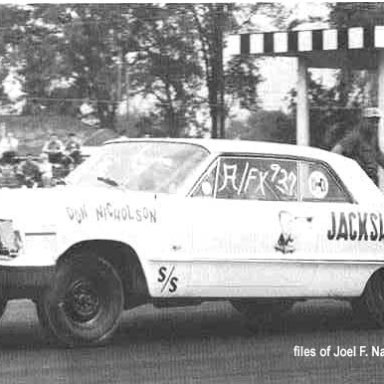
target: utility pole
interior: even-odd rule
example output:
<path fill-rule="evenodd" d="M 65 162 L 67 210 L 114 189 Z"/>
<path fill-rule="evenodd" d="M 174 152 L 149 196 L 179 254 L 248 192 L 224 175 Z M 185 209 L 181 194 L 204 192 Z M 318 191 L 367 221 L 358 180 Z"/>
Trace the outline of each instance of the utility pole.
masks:
<path fill-rule="evenodd" d="M 217 31 L 218 55 L 217 59 L 218 71 L 218 87 L 219 95 L 218 99 L 219 105 L 218 111 L 219 115 L 219 138 L 225 138 L 225 97 L 224 99 L 225 91 L 225 79 L 223 67 L 223 49 L 224 17 L 224 4 L 217 4 Z"/>
<path fill-rule="evenodd" d="M 139 51 L 127 51 L 124 57 L 125 73 L 125 85 L 126 107 L 126 115 L 127 127 L 129 124 L 130 113 L 130 109 L 131 81 L 131 77 L 130 68 L 134 65 L 138 52 Z"/>
<path fill-rule="evenodd" d="M 122 49 L 121 47 L 118 47 L 118 54 L 117 73 L 117 98 L 116 102 L 118 103 L 121 102 L 122 98 L 122 75 L 123 61 L 124 61 Z"/>
<path fill-rule="evenodd" d="M 129 64 L 126 59 L 124 62 L 125 66 L 125 85 L 126 103 L 126 120 L 129 121 L 129 117 L 130 99 L 130 77 L 129 68 Z"/>
<path fill-rule="evenodd" d="M 298 57 L 298 67 L 297 71 L 298 75 L 297 88 L 297 105 L 296 128 L 296 144 L 310 146 L 310 119 L 309 115 L 310 111 L 308 95 L 308 76 L 307 63 L 304 57 Z"/>

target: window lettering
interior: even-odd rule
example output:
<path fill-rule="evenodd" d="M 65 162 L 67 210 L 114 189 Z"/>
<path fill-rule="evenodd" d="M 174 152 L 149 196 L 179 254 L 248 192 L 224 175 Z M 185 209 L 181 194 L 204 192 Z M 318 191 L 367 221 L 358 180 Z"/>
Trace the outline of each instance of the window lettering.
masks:
<path fill-rule="evenodd" d="M 276 177 L 279 172 L 281 168 L 279 164 L 271 164 L 270 168 L 274 171 L 273 176 L 272 174 L 271 181 L 273 182 L 275 181 Z"/>
<path fill-rule="evenodd" d="M 234 158 L 222 158 L 219 174 L 219 181 L 218 198 L 225 198 L 255 199 L 270 200 L 295 200 L 297 193 L 297 164 L 295 161 L 285 160 L 278 164 L 276 160 L 272 161 L 268 159 Z"/>
<path fill-rule="evenodd" d="M 252 180 L 256 181 L 259 180 L 259 188 L 261 183 L 262 183 L 260 175 L 260 171 L 256 168 L 252 167 L 249 172 L 248 175 L 244 190 L 246 193 Z"/>
<path fill-rule="evenodd" d="M 238 195 L 240 195 L 240 194 L 243 189 L 244 184 L 246 176 L 249 167 L 249 163 L 248 161 L 245 165 L 245 169 L 242 176 L 241 180 L 240 187 L 237 192 Z M 249 184 L 249 173 L 248 175 L 247 182 L 245 187 L 245 191 L 246 190 Z M 251 170 L 252 172 L 252 169 Z"/>
<path fill-rule="evenodd" d="M 258 193 L 259 190 L 264 197 L 265 195 L 265 180 L 268 175 L 268 171 L 264 172 L 259 172 L 259 182 L 258 186 L 255 191 L 255 193 Z"/>
<path fill-rule="evenodd" d="M 218 188 L 216 194 L 217 198 L 266 200 L 273 201 L 295 201 L 299 200 L 306 201 L 342 201 L 349 202 L 349 197 L 325 166 L 319 163 L 312 161 L 281 159 L 254 158 L 248 157 L 222 157 L 218 166 L 203 180 L 210 180 L 212 187 L 209 193 L 198 188 L 193 196 L 208 196 L 213 197 L 213 187 L 215 183 L 217 170 Z M 298 185 L 299 179 L 301 196 L 298 196 Z M 298 169 L 300 169 L 300 176 L 298 179 Z"/>
<path fill-rule="evenodd" d="M 224 163 L 223 165 L 224 169 L 224 180 L 222 186 L 218 189 L 218 193 L 219 192 L 227 188 L 229 181 L 232 185 L 232 188 L 236 191 L 238 191 L 238 187 L 236 185 L 237 170 L 237 166 L 236 164 L 232 165 L 229 165 Z"/>
<path fill-rule="evenodd" d="M 289 190 L 289 196 L 292 196 L 294 194 L 294 190 L 296 186 L 297 182 L 297 177 L 294 172 L 290 172 L 288 178 L 290 183 Z"/>

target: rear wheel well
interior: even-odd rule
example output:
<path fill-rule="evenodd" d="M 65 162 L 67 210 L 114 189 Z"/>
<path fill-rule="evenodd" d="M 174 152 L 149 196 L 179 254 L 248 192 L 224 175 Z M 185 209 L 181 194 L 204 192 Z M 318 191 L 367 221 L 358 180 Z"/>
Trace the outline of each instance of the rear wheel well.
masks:
<path fill-rule="evenodd" d="M 95 257 L 101 256 L 114 266 L 122 281 L 124 289 L 125 305 L 125 310 L 146 303 L 149 298 L 149 292 L 147 283 L 142 266 L 137 254 L 133 248 L 127 244 L 122 242 L 106 240 L 91 240 L 78 243 L 73 245 L 65 252 L 61 255 L 57 262 L 58 265 L 69 260 L 74 257 L 79 257 L 86 252 L 94 253 Z"/>

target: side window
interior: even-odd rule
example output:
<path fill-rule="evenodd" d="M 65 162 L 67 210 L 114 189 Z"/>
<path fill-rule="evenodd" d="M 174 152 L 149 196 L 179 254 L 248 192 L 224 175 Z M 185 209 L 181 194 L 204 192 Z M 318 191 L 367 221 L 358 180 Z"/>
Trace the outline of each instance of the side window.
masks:
<path fill-rule="evenodd" d="M 244 199 L 255 200 L 278 201 L 297 201 L 297 162 L 289 160 L 279 159 L 248 157 L 221 157 L 219 164 L 218 177 L 216 197 L 222 199 Z"/>
<path fill-rule="evenodd" d="M 200 181 L 198 185 L 194 190 L 191 196 L 194 197 L 214 197 L 217 169 L 217 161 L 216 164 L 208 170 L 208 171 L 203 177 Z"/>
<path fill-rule="evenodd" d="M 337 181 L 327 168 L 322 164 L 314 162 L 300 161 L 300 200 L 305 201 L 334 202 L 350 202 L 350 198 L 348 194 Z"/>

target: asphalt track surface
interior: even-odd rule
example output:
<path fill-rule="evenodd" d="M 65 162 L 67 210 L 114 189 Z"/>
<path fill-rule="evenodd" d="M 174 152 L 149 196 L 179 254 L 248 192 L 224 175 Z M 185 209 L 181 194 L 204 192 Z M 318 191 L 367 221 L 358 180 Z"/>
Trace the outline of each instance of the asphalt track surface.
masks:
<path fill-rule="evenodd" d="M 15 301 L 10 303 L 0 325 L 0 383 L 61 383 L 140 383 L 288 383 L 301 384 L 324 383 L 384 383 L 384 357 L 372 357 L 369 350 L 373 346 L 384 346 L 384 331 L 372 329 L 353 318 L 349 305 L 335 301 L 309 302 L 296 304 L 293 309 L 267 331 L 252 332 L 242 317 L 226 302 L 208 303 L 195 307 L 156 309 L 149 305 L 138 308 L 124 314 L 120 327 L 110 345 L 100 348 L 65 349 L 51 344 L 44 338 L 37 321 L 34 305 L 28 301 Z M 361 357 L 294 357 L 293 352 L 294 345 L 315 348 L 318 353 L 321 348 L 330 345 L 334 348 L 341 346 L 347 347 L 365 345 L 369 354 Z"/>

